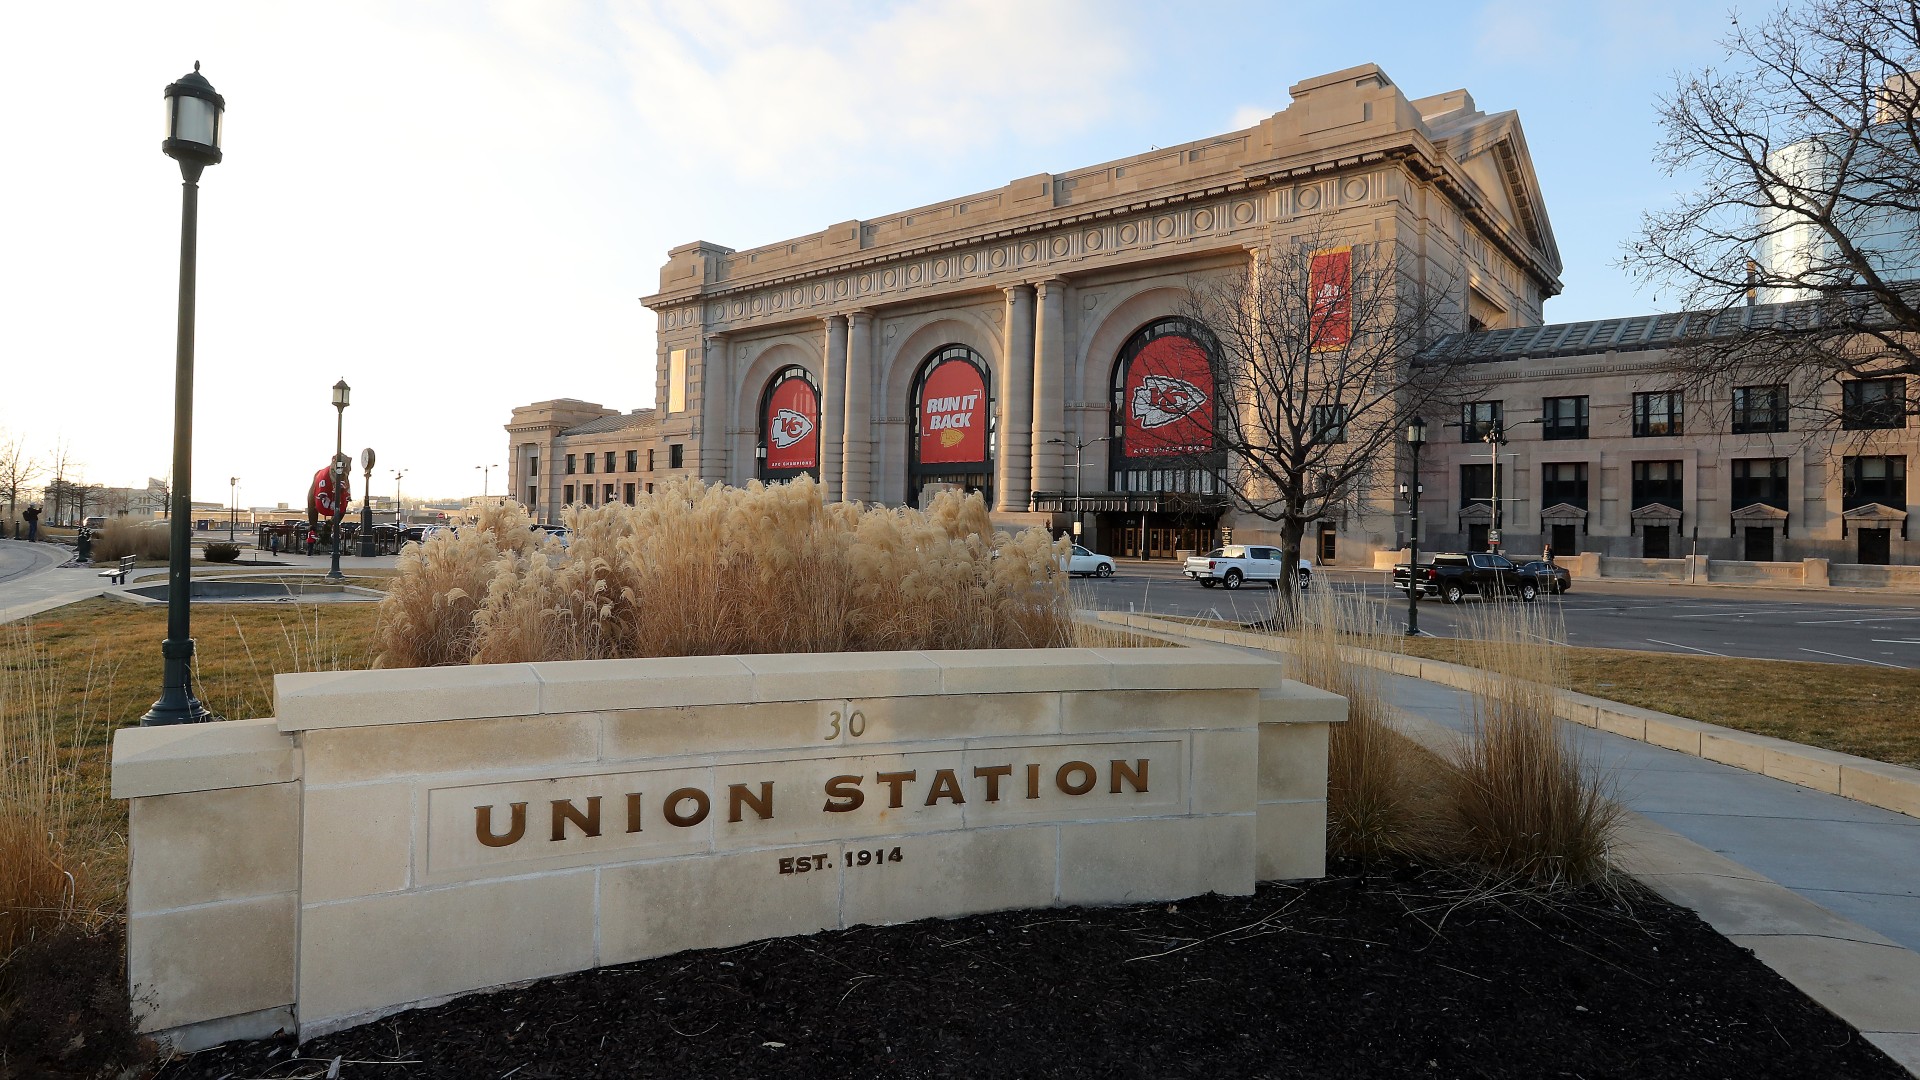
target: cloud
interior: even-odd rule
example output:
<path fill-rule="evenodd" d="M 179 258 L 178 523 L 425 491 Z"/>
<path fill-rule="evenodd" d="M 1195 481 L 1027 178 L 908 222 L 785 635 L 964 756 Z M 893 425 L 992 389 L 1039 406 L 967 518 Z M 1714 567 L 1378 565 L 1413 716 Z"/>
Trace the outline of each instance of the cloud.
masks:
<path fill-rule="evenodd" d="M 1244 104 L 1236 109 L 1228 123 L 1227 130 L 1238 130 L 1254 126 L 1262 122 L 1279 110 L 1261 105 Z"/>
<path fill-rule="evenodd" d="M 857 174 L 855 162 L 876 150 L 890 150 L 903 159 L 967 153 L 1010 140 L 1039 144 L 1083 131 L 1126 107 L 1129 52 L 1122 37 L 1096 3 L 1081 0 L 1026 5 L 1006 0 L 945 0 L 885 8 L 853 3 L 775 4 L 746 0 L 671 0 L 615 13 L 632 108 L 679 156 L 664 166 L 698 170 L 716 166 L 737 178 L 789 188 Z"/>

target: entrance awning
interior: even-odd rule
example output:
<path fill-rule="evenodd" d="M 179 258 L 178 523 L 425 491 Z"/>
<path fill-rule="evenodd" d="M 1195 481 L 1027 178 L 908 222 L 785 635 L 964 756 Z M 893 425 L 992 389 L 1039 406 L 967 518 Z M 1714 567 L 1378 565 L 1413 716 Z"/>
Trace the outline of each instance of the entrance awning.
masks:
<path fill-rule="evenodd" d="M 1109 512 L 1129 514 L 1150 513 L 1219 513 L 1227 509 L 1227 500 L 1219 496 L 1174 492 L 1083 492 L 1077 496 L 1071 492 L 1036 491 L 1032 496 L 1032 506 L 1035 511 L 1060 513 L 1091 512 Z"/>

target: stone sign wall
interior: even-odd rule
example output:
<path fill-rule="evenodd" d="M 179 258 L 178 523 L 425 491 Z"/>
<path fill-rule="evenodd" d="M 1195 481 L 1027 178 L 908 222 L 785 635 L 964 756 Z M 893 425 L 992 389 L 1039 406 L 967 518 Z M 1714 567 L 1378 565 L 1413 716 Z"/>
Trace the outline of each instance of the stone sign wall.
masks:
<path fill-rule="evenodd" d="M 276 718 L 117 733 L 113 793 L 133 800 L 128 970 L 139 1023 L 182 1049 L 287 1028 L 305 1037 L 473 990 L 686 950 L 856 925 L 1055 905 L 1119 903 L 1251 891 L 1256 880 L 1323 874 L 1327 724 L 1344 719 L 1345 701 L 1280 679 L 1275 662 L 1225 650 L 1155 648 L 712 657 L 281 675 Z"/>

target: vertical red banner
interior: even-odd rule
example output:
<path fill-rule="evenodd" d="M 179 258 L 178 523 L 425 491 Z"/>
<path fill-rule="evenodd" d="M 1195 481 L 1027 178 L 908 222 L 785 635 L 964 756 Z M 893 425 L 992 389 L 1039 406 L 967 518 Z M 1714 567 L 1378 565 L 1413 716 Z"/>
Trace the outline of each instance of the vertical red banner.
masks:
<path fill-rule="evenodd" d="M 1309 290 L 1311 299 L 1310 322 L 1310 346 L 1313 351 L 1331 350 L 1346 347 L 1351 335 L 1351 246 L 1315 252 L 1310 259 Z"/>
<path fill-rule="evenodd" d="M 818 438 L 817 423 L 819 404 L 817 392 L 805 379 L 794 377 L 783 381 L 769 394 L 765 419 L 767 438 L 766 467 L 770 470 L 800 470 L 818 468 Z"/>
<path fill-rule="evenodd" d="M 987 457 L 987 397 L 981 372 L 967 360 L 951 359 L 938 364 L 925 379 L 920 402 L 919 444 L 918 460 L 924 464 L 960 464 L 985 462 Z"/>
<path fill-rule="evenodd" d="M 1214 380 L 1207 352 L 1199 342 L 1178 334 L 1167 334 L 1150 340 L 1131 360 L 1127 369 L 1124 428 L 1126 452 L 1130 457 L 1187 455 L 1212 451 L 1214 444 L 1213 417 Z"/>

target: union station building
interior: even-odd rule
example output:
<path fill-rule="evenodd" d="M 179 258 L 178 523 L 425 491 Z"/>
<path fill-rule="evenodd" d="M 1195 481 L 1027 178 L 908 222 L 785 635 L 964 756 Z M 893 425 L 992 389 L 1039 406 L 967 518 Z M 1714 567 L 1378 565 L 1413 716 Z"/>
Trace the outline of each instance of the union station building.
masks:
<path fill-rule="evenodd" d="M 1726 401 L 1683 401 L 1662 378 L 1661 352 L 1688 333 L 1684 314 L 1543 326 L 1543 302 L 1560 291 L 1560 258 L 1517 114 L 1481 111 L 1465 90 L 1410 100 L 1376 65 L 1362 65 L 1292 85 L 1290 107 L 1249 128 L 1067 173 L 1030 175 L 1000 188 L 743 251 L 701 241 L 672 249 L 657 292 L 642 299 L 657 319 L 654 408 L 623 412 L 568 398 L 514 408 L 510 424 L 510 491 L 542 519 L 565 507 L 631 501 L 671 475 L 740 484 L 813 475 L 829 498 L 917 506 L 942 489 L 981 492 L 999 523 L 1083 529 L 1088 545 L 1114 556 L 1168 558 L 1221 540 L 1277 540 L 1277 526 L 1234 513 L 1190 448 L 1157 429 L 1213 392 L 1203 375 L 1168 400 L 1152 374 L 1206 346 L 1180 314 L 1195 277 L 1250 266 L 1268 252 L 1322 237 L 1393 246 L 1407 256 L 1416 288 L 1447 282 L 1465 326 L 1436 327 L 1428 352 L 1486 365 L 1482 400 L 1456 403 L 1421 462 L 1423 549 L 1483 547 L 1498 533 L 1507 550 L 1645 556 L 1920 562 L 1906 538 L 1906 459 L 1916 440 L 1904 426 L 1843 447 L 1792 442 L 1773 420 L 1759 430 L 1754 393 L 1785 388 L 1728 387 Z M 1370 566 L 1404 546 L 1408 519 L 1394 482 L 1376 483 L 1344 513 L 1310 528 L 1304 553 L 1324 564 Z M 1405 458 L 1383 466 L 1383 481 L 1406 482 Z M 1480 439 L 1491 425 L 1508 437 L 1498 448 Z"/>

